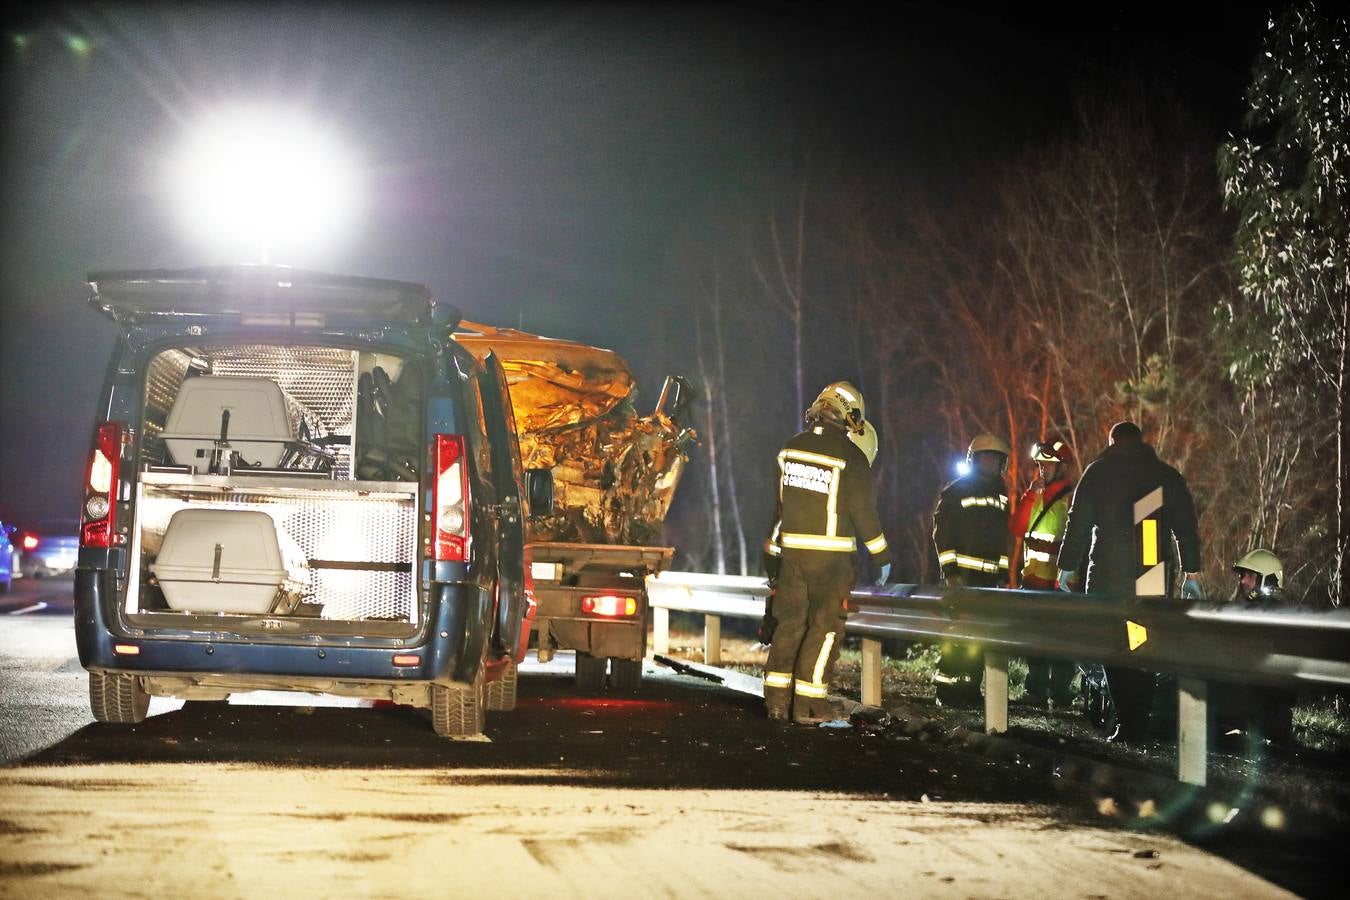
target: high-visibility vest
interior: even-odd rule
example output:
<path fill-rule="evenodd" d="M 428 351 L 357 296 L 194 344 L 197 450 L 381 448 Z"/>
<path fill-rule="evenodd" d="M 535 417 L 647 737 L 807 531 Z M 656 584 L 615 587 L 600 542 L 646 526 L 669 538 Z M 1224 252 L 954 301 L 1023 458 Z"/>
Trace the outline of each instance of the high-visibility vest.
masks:
<path fill-rule="evenodd" d="M 1073 484 L 1062 480 L 1053 483 L 1034 497 L 1027 521 L 1027 528 L 1023 536 L 1023 561 L 1022 574 L 1024 583 L 1028 580 L 1053 583 L 1058 574 L 1057 560 L 1062 542 L 1073 492 Z M 1054 502 L 1047 508 L 1043 507 L 1046 498 L 1053 498 Z"/>

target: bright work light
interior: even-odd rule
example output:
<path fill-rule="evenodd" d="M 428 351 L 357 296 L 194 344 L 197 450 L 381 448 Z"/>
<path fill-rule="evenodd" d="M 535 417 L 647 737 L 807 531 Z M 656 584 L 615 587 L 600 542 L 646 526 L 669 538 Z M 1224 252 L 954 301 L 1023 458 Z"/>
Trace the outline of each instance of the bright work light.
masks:
<path fill-rule="evenodd" d="M 171 165 L 172 186 L 179 217 L 193 237 L 233 261 L 304 263 L 299 258 L 328 244 L 354 217 L 359 187 L 350 155 L 337 137 L 291 111 L 242 107 L 220 112 L 200 121 L 183 142 Z"/>

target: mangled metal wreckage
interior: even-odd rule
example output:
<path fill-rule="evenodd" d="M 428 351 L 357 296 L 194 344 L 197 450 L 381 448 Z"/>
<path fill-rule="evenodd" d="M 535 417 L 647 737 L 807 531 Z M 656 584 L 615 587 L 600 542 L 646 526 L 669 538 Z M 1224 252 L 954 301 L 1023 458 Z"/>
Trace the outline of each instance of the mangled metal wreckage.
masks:
<path fill-rule="evenodd" d="M 613 351 L 579 343 L 463 321 L 454 338 L 480 359 L 493 351 L 501 361 L 509 387 L 524 468 L 552 470 L 555 501 L 550 509 L 532 509 L 527 528 L 538 607 L 538 653 L 545 660 L 558 648 L 577 650 L 577 683 L 585 690 L 609 686 L 628 691 L 638 687 L 645 648 L 647 596 L 644 578 L 669 566 L 674 550 L 656 545 L 696 433 L 688 425 L 689 386 L 680 376 L 667 377 L 653 413 L 641 417 L 634 406 L 638 387 L 626 362 Z"/>

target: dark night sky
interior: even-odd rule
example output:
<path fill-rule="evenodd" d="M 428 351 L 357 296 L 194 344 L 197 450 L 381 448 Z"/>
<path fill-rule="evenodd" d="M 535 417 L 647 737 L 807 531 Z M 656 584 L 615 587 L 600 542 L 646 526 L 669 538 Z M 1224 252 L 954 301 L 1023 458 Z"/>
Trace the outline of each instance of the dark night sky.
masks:
<path fill-rule="evenodd" d="M 678 230 L 763 173 L 804 158 L 882 180 L 899 172 L 935 185 L 959 184 L 974 163 L 1003 159 L 1064 129 L 1074 103 L 1135 75 L 1174 86 L 1217 139 L 1236 125 L 1248 71 L 1265 24 L 1264 7 L 1253 4 L 1068 6 L 859 6 L 768 3 L 740 7 L 581 6 L 456 7 L 363 5 L 93 6 L 48 9 L 6 21 L 3 47 L 3 244 L 0 255 L 0 518 L 24 521 L 72 510 L 113 329 L 83 304 L 83 274 L 94 269 L 221 263 L 179 237 L 162 189 L 164 159 L 185 121 L 221 102 L 280 98 L 302 106 L 346 135 L 362 161 L 367 206 L 347 240 L 309 258 L 276 260 L 313 268 L 422 281 L 479 319 L 612 346 L 631 359 L 644 383 L 658 377 L 644 362 L 670 299 L 661 294 L 662 267 Z M 71 34 L 88 38 L 93 50 L 82 57 L 62 42 Z"/>

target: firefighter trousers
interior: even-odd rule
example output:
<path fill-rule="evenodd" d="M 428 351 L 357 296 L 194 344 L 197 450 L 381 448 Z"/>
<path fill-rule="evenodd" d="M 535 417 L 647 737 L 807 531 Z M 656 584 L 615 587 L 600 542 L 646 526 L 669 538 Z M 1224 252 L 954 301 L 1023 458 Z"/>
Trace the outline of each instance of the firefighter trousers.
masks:
<path fill-rule="evenodd" d="M 771 714 L 791 714 L 793 718 L 828 718 L 833 714 L 827 701 L 828 683 L 843 639 L 848 597 L 854 581 L 853 554 L 803 550 L 786 550 L 783 555 L 773 603 L 774 614 L 778 620 L 766 665 L 765 686 L 766 705 Z"/>

